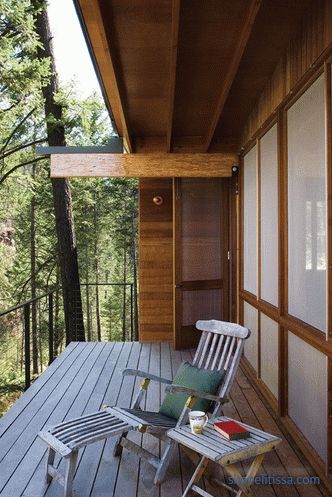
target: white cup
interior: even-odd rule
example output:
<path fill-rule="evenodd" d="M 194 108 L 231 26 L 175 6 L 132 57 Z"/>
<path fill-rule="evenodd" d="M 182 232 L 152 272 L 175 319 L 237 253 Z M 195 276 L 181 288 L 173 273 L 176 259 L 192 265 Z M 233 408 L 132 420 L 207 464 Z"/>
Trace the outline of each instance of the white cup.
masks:
<path fill-rule="evenodd" d="M 202 411 L 191 411 L 189 414 L 189 418 L 190 422 L 191 430 L 193 434 L 200 434 L 202 433 L 204 428 L 208 421 L 208 417 L 206 413 Z"/>

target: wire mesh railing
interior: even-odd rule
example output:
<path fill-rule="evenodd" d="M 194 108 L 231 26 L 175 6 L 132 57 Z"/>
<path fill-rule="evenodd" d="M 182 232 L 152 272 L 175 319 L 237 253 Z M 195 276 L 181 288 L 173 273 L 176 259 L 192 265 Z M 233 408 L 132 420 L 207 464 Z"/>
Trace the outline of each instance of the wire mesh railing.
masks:
<path fill-rule="evenodd" d="M 97 283 L 89 282 L 80 284 L 80 293 L 82 306 L 85 336 L 86 341 L 135 341 L 138 339 L 137 332 L 137 316 L 135 315 L 134 288 L 133 283 Z M 75 318 L 75 323 L 78 335 L 80 323 L 81 309 L 74 309 Z M 79 302 L 74 297 L 73 302 Z"/>
<path fill-rule="evenodd" d="M 61 287 L 57 287 L 41 295 L 0 312 L 0 415 L 4 413 L 22 392 L 48 367 L 64 348 L 66 344 L 65 319 Z M 80 284 L 81 301 L 82 305 L 78 311 L 73 307 L 74 321 L 85 327 L 85 341 L 118 341 L 137 340 L 135 322 L 138 318 L 134 314 L 134 292 L 132 283 L 89 283 Z"/>
<path fill-rule="evenodd" d="M 33 378 L 37 376 L 53 361 L 55 351 L 59 352 L 64 348 L 65 335 L 62 299 L 60 297 L 60 289 L 56 288 L 46 293 L 0 312 L 0 392 L 17 387 L 29 388 Z M 56 324 L 54 319 L 55 311 L 54 306 L 56 298 Z M 55 323 L 57 328 L 55 334 Z"/>

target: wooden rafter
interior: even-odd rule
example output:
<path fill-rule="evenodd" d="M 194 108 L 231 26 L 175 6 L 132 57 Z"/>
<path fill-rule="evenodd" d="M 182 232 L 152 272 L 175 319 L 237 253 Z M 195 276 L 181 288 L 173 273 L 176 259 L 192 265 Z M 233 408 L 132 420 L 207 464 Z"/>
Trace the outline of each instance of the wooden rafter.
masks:
<path fill-rule="evenodd" d="M 180 19 L 180 12 L 181 0 L 172 0 L 172 23 L 171 42 L 170 65 L 169 99 L 168 102 L 168 110 L 166 142 L 166 151 L 171 152 L 172 132 L 175 94 L 176 76 L 177 61 L 178 47 L 179 23 Z"/>
<path fill-rule="evenodd" d="M 221 115 L 229 93 L 238 69 L 246 46 L 254 24 L 258 11 L 263 0 L 251 0 L 248 11 L 244 18 L 245 20 L 242 28 L 240 32 L 238 42 L 236 47 L 229 67 L 224 80 L 221 85 L 221 91 L 210 123 L 206 134 L 203 140 L 203 151 L 207 151 L 209 148 L 215 131 Z"/>
<path fill-rule="evenodd" d="M 79 5 L 94 53 L 95 58 L 98 65 L 99 70 L 106 95 L 110 105 L 119 134 L 123 138 L 125 147 L 128 152 L 132 152 L 132 143 L 130 135 L 127 116 L 122 97 L 121 85 L 118 78 L 114 56 L 106 32 L 99 0 L 79 0 Z"/>
<path fill-rule="evenodd" d="M 51 156 L 51 177 L 230 177 L 232 174 L 232 167 L 238 164 L 238 157 L 235 153 L 177 154 L 155 153 L 142 154 L 144 153 L 126 154 L 77 154 L 59 155 L 55 154 Z"/>

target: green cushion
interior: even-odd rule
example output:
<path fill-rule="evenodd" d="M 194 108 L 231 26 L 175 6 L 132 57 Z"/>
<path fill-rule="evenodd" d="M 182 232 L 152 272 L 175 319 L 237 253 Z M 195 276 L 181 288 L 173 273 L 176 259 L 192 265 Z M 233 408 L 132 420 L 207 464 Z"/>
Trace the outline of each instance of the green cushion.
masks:
<path fill-rule="evenodd" d="M 173 380 L 173 384 L 187 387 L 196 391 L 199 391 L 213 395 L 217 393 L 219 387 L 224 376 L 224 371 L 215 371 L 207 370 L 195 367 L 187 362 L 183 362 L 180 366 Z M 159 413 L 166 415 L 175 419 L 179 418 L 186 402 L 188 398 L 188 394 L 182 393 L 177 393 L 175 394 L 167 394 L 160 408 Z M 206 412 L 208 410 L 210 402 L 205 399 L 197 399 L 192 409 Z"/>

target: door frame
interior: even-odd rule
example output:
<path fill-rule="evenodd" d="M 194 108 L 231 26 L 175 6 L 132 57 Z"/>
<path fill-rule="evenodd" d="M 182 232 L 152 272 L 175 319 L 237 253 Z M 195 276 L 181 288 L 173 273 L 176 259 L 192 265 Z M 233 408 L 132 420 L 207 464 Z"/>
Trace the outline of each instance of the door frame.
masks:
<path fill-rule="evenodd" d="M 227 215 L 221 217 L 221 233 L 227 232 L 227 237 L 221 237 L 221 253 L 226 255 L 221 260 L 223 279 L 222 289 L 227 289 L 227 298 L 222 300 L 222 313 L 225 320 L 232 321 L 236 321 L 237 309 L 237 201 L 238 186 L 236 176 L 229 178 L 220 178 L 222 187 L 222 204 L 221 209 L 227 209 Z M 181 243 L 179 243 L 181 236 L 181 230 L 182 212 L 180 199 L 181 193 L 181 178 L 173 178 L 173 287 L 173 317 L 174 331 L 173 340 L 175 349 L 181 348 L 181 344 L 178 331 L 181 327 L 182 319 L 182 292 L 177 283 L 181 274 Z"/>

